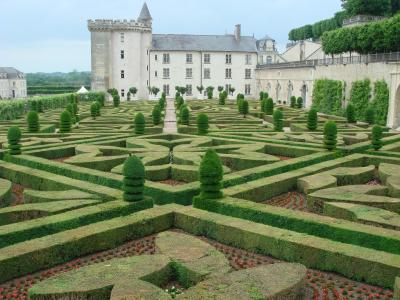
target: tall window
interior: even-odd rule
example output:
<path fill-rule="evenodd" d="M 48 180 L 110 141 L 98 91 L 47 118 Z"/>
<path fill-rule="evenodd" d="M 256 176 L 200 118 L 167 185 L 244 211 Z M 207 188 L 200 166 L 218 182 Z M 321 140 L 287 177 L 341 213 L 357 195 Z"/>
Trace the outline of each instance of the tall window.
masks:
<path fill-rule="evenodd" d="M 251 79 L 251 69 L 245 69 L 245 79 Z"/>
<path fill-rule="evenodd" d="M 159 60 L 158 59 L 158 55 L 156 53 L 155 55 L 154 58 L 155 56 L 155 61 Z"/>
<path fill-rule="evenodd" d="M 124 79 L 125 78 L 125 74 L 124 70 L 121 70 L 121 79 Z"/>
<path fill-rule="evenodd" d="M 204 79 L 210 79 L 211 77 L 210 68 L 205 68 L 204 71 Z"/>
<path fill-rule="evenodd" d="M 120 55 L 121 59 L 124 59 L 125 57 L 125 55 L 124 50 L 121 50 Z"/>
<path fill-rule="evenodd" d="M 252 58 L 251 54 L 246 54 L 245 59 L 245 64 L 247 65 L 251 65 L 252 62 Z"/>
<path fill-rule="evenodd" d="M 163 92 L 168 96 L 170 93 L 170 89 L 169 85 L 163 85 Z"/>
<path fill-rule="evenodd" d="M 225 86 L 225 90 L 229 95 L 230 93 L 231 84 L 226 84 Z"/>
<path fill-rule="evenodd" d="M 158 77 L 158 73 L 159 72 L 155 71 L 155 77 Z"/>
<path fill-rule="evenodd" d="M 191 54 L 186 54 L 186 63 L 191 64 L 193 63 L 193 55 Z"/>
<path fill-rule="evenodd" d="M 250 84 L 246 84 L 245 87 L 245 95 L 251 95 L 251 85 Z"/>
<path fill-rule="evenodd" d="M 125 39 L 125 34 L 123 33 L 120 34 L 120 39 L 121 43 L 124 43 Z"/>
<path fill-rule="evenodd" d="M 165 79 L 169 79 L 170 77 L 170 69 L 168 68 L 164 68 L 163 71 L 163 78 Z"/>
<path fill-rule="evenodd" d="M 192 68 L 186 68 L 186 78 L 192 78 Z"/>
<path fill-rule="evenodd" d="M 121 89 L 121 97 L 125 97 L 125 90 L 123 89 Z"/>
<path fill-rule="evenodd" d="M 225 75 L 226 79 L 231 79 L 232 77 L 232 70 L 230 69 L 226 69 L 225 71 Z"/>
<path fill-rule="evenodd" d="M 204 54 L 204 64 L 210 64 L 211 62 L 211 58 L 210 54 Z"/>
<path fill-rule="evenodd" d="M 186 95 L 191 96 L 193 95 L 192 86 L 193 85 L 186 85 L 186 89 L 187 89 Z"/>
<path fill-rule="evenodd" d="M 267 64 L 271 64 L 272 62 L 272 57 L 271 56 L 267 56 Z"/>
<path fill-rule="evenodd" d="M 169 64 L 170 62 L 170 54 L 166 53 L 164 53 L 163 56 L 163 63 L 165 64 Z"/>
<path fill-rule="evenodd" d="M 226 64 L 231 64 L 232 62 L 232 55 L 230 54 L 226 54 Z"/>

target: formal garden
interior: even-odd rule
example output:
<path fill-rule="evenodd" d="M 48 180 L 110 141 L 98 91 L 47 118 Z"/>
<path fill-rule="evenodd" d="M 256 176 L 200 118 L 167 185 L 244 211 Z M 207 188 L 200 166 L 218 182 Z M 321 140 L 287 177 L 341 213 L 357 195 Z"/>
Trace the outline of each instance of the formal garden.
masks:
<path fill-rule="evenodd" d="M 163 94 L 158 101 L 120 101 L 118 94 L 110 90 L 110 94 L 96 93 L 59 95 L 5 103 L 0 106 L 0 260 L 0 299 L 340 299 L 400 299 L 400 134 L 383 127 L 374 110 L 359 111 L 359 107 L 348 105 L 343 115 L 322 113 L 320 107 L 304 110 L 302 98 L 294 98 L 287 106 L 276 103 L 265 93 L 260 93 L 260 100 L 245 100 L 240 93 L 237 100 L 228 100 L 223 91 L 218 99 L 186 101 L 178 92 L 175 101 L 167 100 Z M 176 132 L 167 130 L 167 112 L 172 109 L 178 123 Z"/>

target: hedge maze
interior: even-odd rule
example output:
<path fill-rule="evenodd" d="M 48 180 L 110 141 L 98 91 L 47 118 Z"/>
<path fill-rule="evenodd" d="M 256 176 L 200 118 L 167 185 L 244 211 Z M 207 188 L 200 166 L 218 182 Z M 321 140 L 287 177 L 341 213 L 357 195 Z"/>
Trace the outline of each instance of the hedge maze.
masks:
<path fill-rule="evenodd" d="M 320 114 L 309 117 L 307 110 L 279 105 L 281 131 L 270 109 L 266 112 L 262 101 L 248 100 L 248 113 L 238 101 L 200 100 L 177 104 L 178 133 L 164 133 L 165 106 L 155 101 L 129 101 L 114 107 L 112 102 L 105 102 L 105 95 L 92 93 L 86 99 L 68 95 L 57 96 L 57 105 L 50 106 L 50 99 L 39 111 L 37 104 L 27 103 L 23 114 L 1 123 L 0 134 L 0 299 L 305 299 L 400 299 L 400 134 L 385 128 L 379 141 L 383 145 L 377 152 L 372 145 L 372 125 L 365 123 L 348 123 L 346 118 Z M 199 170 L 209 149 L 215 150 L 221 163 L 222 180 Z M 336 146 L 328 150 L 324 128 L 327 121 L 334 121 L 337 128 Z M 21 136 L 14 133 L 9 138 L 9 129 L 12 125 L 18 127 Z M 68 111 L 70 119 L 60 119 L 63 111 Z M 59 130 L 69 123 L 70 131 Z"/>

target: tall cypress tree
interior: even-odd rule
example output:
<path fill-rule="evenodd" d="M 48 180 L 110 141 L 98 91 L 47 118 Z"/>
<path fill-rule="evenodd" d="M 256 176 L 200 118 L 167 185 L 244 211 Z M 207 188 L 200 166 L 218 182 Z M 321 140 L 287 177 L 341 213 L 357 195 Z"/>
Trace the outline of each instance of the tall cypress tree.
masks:
<path fill-rule="evenodd" d="M 200 199 L 218 199 L 223 198 L 223 194 L 221 190 L 222 189 L 223 169 L 221 161 L 218 155 L 214 149 L 208 149 L 203 158 L 201 162 L 199 170 L 200 188 Z"/>

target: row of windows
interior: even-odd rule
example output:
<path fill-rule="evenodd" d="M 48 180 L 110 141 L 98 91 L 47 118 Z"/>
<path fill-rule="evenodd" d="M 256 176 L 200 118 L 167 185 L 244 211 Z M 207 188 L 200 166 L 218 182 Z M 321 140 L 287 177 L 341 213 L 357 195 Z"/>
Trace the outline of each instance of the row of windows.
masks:
<path fill-rule="evenodd" d="M 164 64 L 168 64 L 171 62 L 170 55 L 169 53 L 164 53 L 163 56 L 162 61 Z M 210 64 L 211 62 L 211 54 L 204 54 L 203 59 L 204 64 Z M 251 65 L 252 61 L 252 55 L 250 54 L 246 54 L 245 57 L 245 64 L 247 65 Z M 188 64 L 192 64 L 193 62 L 193 54 L 188 53 L 187 55 L 186 53 L 186 63 Z M 225 63 L 228 64 L 232 64 L 232 54 L 226 54 L 225 57 Z M 158 56 L 156 53 L 154 57 L 156 62 L 157 60 L 158 62 Z"/>
<path fill-rule="evenodd" d="M 170 85 L 168 84 L 164 84 L 163 87 L 163 91 L 168 97 L 170 94 Z M 186 85 L 187 92 L 186 95 L 188 96 L 192 96 L 193 94 L 193 86 L 191 85 Z M 251 86 L 250 84 L 246 84 L 245 87 L 245 95 L 251 95 Z M 226 83 L 225 88 L 228 92 L 229 91 L 231 87 L 231 85 Z M 208 91 L 204 91 L 204 95 L 206 96 L 207 92 Z"/>
<path fill-rule="evenodd" d="M 206 79 L 211 79 L 211 72 L 210 68 L 206 68 L 204 69 L 203 78 Z M 165 79 L 169 79 L 170 77 L 170 69 L 168 68 L 163 68 L 163 78 Z M 189 79 L 193 78 L 193 69 L 191 68 L 186 68 L 186 78 Z M 228 79 L 232 79 L 232 69 L 228 68 L 229 69 L 225 69 L 225 78 Z M 245 79 L 251 79 L 251 73 L 252 75 L 251 69 L 245 69 Z M 121 78 L 124 78 L 124 71 L 121 71 Z M 159 72 L 155 71 L 155 77 L 158 77 L 158 73 Z"/>

